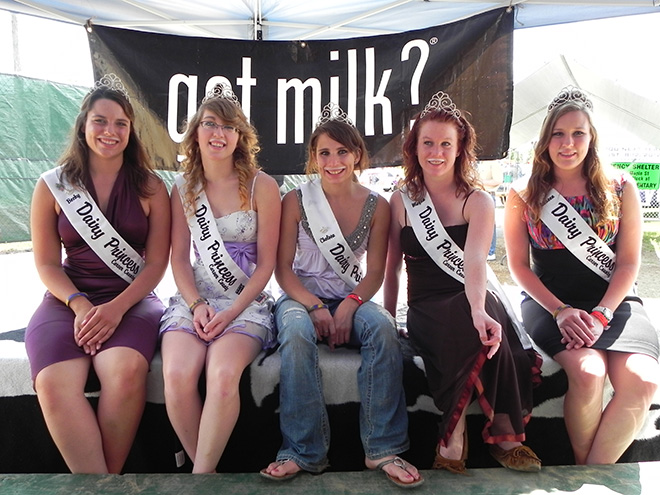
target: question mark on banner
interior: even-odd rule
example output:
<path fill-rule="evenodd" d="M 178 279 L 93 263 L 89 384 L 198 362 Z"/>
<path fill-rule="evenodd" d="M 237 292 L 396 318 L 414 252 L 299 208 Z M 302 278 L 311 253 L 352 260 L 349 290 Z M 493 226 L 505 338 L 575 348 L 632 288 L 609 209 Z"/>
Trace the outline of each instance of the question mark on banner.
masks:
<path fill-rule="evenodd" d="M 419 104 L 419 86 L 422 74 L 429 57 L 429 46 L 424 40 L 420 39 L 410 41 L 404 45 L 401 55 L 401 61 L 405 61 L 409 60 L 411 50 L 416 47 L 420 52 L 419 60 L 411 78 L 410 85 L 411 104 L 415 105 Z"/>

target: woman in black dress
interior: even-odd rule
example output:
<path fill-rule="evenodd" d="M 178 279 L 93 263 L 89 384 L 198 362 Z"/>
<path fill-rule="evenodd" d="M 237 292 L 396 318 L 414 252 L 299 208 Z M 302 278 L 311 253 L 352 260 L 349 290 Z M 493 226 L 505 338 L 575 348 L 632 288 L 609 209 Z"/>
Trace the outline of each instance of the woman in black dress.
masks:
<path fill-rule="evenodd" d="M 616 462 L 630 444 L 643 423 L 660 378 L 658 336 L 634 291 L 641 258 L 642 218 L 638 189 L 630 176 L 605 169 L 598 157 L 596 132 L 591 119 L 592 103 L 583 92 L 575 88 L 565 88 L 550 104 L 535 151 L 532 173 L 526 184 L 514 185 L 507 202 L 505 216 L 505 237 L 509 267 L 513 276 L 527 294 L 521 306 L 525 327 L 537 344 L 565 369 L 569 384 L 564 403 L 564 418 L 577 464 L 603 464 Z M 616 394 L 603 410 L 603 387 L 608 376 Z M 549 202 L 550 217 L 543 216 L 546 198 Z M 582 245 L 587 246 L 585 255 L 579 254 Z M 554 217 L 560 223 L 550 229 Z M 581 231 L 585 237 L 586 245 L 578 236 Z"/>

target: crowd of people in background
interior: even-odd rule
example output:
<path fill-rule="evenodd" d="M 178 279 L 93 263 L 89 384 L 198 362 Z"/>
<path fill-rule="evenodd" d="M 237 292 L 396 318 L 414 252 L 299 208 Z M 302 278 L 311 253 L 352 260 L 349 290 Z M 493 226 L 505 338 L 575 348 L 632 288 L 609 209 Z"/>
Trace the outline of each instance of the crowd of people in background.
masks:
<path fill-rule="evenodd" d="M 196 473 L 214 473 L 240 413 L 239 381 L 244 369 L 264 350 L 277 347 L 281 361 L 279 421 L 284 443 L 260 475 L 275 481 L 288 480 L 302 472 L 320 473 L 327 469 L 330 429 L 318 362 L 318 346 L 359 348 L 360 433 L 366 468 L 381 471 L 395 485 L 409 489 L 425 482 L 421 472 L 403 458 L 410 445 L 402 373 L 401 339 L 407 338 L 423 361 L 430 393 L 441 415 L 433 468 L 465 475 L 468 444 L 466 409 L 475 400 L 485 416 L 481 439 L 500 465 L 516 471 L 539 472 L 542 460 L 525 443 L 525 427 L 533 414 L 532 389 L 540 380 L 540 348 L 565 369 L 569 384 L 564 406 L 565 422 L 577 464 L 615 463 L 639 431 L 660 380 L 658 336 L 635 290 L 641 250 L 641 211 L 638 191 L 630 175 L 609 170 L 599 158 L 590 98 L 578 88 L 565 88 L 550 104 L 536 145 L 531 173 L 521 182 L 518 170 L 476 160 L 477 136 L 468 114 L 440 90 L 416 117 L 402 147 L 403 177 L 382 186 L 392 193 L 389 201 L 358 182 L 359 173 L 369 168 L 369 152 L 361 134 L 340 107 L 328 103 L 307 144 L 307 179 L 281 198 L 276 181 L 258 167 L 259 138 L 229 86 L 216 85 L 187 122 L 182 147 L 182 170 L 170 194 L 153 170 L 136 131 L 133 106 L 123 83 L 113 74 L 101 79 L 83 100 L 68 149 L 56 168 L 42 175 L 34 192 L 31 222 L 35 263 L 48 292 L 27 327 L 26 342 L 35 390 L 49 431 L 72 473 L 121 473 L 145 405 L 146 374 L 158 345 L 162 353 L 166 411 Z M 507 193 L 504 232 L 509 270 L 524 291 L 521 323 L 487 262 L 495 257 L 495 210 L 502 185 Z M 395 321 L 403 264 L 407 272 L 407 334 L 400 335 Z M 178 289 L 166 308 L 153 293 L 169 262 Z M 102 384 L 96 411 L 84 396 L 85 381 L 92 369 Z M 603 389 L 606 377 L 613 383 L 615 397 L 602 409 Z M 273 273 L 282 294 L 271 294 L 267 287 Z M 206 392 L 202 400 L 197 384 L 204 373 Z M 384 306 L 372 300 L 383 285 Z"/>

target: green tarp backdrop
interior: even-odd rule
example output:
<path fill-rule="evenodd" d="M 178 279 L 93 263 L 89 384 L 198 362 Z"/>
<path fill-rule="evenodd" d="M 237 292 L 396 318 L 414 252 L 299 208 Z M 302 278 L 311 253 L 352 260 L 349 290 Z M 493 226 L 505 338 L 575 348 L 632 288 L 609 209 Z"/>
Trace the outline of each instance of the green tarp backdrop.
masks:
<path fill-rule="evenodd" d="M 30 240 L 29 213 L 32 193 L 37 180 L 43 172 L 55 166 L 66 145 L 81 103 L 89 88 L 69 85 L 5 74 L 0 74 L 0 158 L 0 243 L 25 241 Z M 157 171 L 170 188 L 173 181 L 174 172 Z"/>
<path fill-rule="evenodd" d="M 0 159 L 0 242 L 12 242 L 29 240 L 29 210 L 32 193 L 36 181 L 41 173 L 53 167 L 65 147 L 70 130 L 82 100 L 89 88 L 85 88 L 0 73 Z"/>

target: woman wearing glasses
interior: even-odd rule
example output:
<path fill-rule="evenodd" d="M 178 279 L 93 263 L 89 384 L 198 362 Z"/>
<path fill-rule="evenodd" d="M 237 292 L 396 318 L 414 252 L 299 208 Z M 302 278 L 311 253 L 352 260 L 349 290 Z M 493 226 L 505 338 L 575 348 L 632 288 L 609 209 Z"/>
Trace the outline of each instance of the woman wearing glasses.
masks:
<path fill-rule="evenodd" d="M 277 184 L 272 178 L 260 172 L 256 162 L 256 154 L 259 150 L 256 132 L 246 118 L 235 95 L 227 86 L 218 86 L 207 96 L 188 123 L 183 142 L 183 174 L 177 178 L 171 198 L 173 220 L 171 265 L 178 290 L 161 321 L 163 367 L 166 407 L 171 422 L 193 465 L 193 473 L 214 472 L 237 420 L 240 408 L 239 383 L 243 371 L 262 350 L 272 345 L 272 297 L 263 291 L 274 270 L 281 208 Z M 203 404 L 198 389 L 198 381 L 203 370 L 206 375 L 206 396 Z M 191 238 L 194 246 L 195 260 L 191 267 L 190 256 Z"/>

